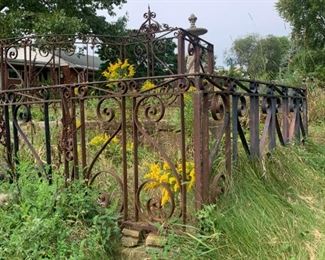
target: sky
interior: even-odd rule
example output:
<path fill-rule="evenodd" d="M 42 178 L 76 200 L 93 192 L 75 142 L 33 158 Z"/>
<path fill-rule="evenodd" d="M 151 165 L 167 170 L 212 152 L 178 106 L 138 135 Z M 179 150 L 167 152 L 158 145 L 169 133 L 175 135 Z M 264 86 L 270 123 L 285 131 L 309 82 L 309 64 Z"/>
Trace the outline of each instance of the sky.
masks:
<path fill-rule="evenodd" d="M 128 28 L 133 29 L 138 29 L 144 20 L 143 15 L 147 10 L 148 6 L 157 14 L 156 20 L 160 23 L 165 23 L 173 27 L 180 27 L 186 29 L 190 26 L 188 18 L 193 12 L 198 18 L 196 23 L 197 27 L 203 27 L 208 29 L 208 33 L 202 37 L 213 44 L 217 58 L 217 65 L 220 66 L 224 65 L 224 55 L 225 51 L 230 49 L 233 41 L 238 38 L 253 33 L 257 33 L 263 36 L 271 34 L 278 36 L 285 36 L 290 34 L 290 27 L 279 15 L 275 7 L 276 0 L 179 0 L 129 0 L 123 5 L 121 9 L 115 8 L 116 17 L 106 17 L 110 21 L 114 21 L 117 17 L 128 14 Z"/>

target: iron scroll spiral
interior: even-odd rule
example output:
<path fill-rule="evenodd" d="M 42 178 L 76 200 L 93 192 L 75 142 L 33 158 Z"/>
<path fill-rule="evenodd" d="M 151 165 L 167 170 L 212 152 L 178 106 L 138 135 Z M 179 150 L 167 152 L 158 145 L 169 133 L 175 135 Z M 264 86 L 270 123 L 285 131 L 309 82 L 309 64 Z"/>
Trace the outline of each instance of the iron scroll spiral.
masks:
<path fill-rule="evenodd" d="M 172 191 L 167 183 L 159 183 L 154 180 L 145 180 L 140 186 L 137 192 L 137 207 L 140 212 L 149 216 L 152 220 L 165 221 L 173 215 L 175 210 L 175 199 Z M 157 141 L 157 140 L 150 136 L 144 127 L 141 121 L 145 120 L 146 122 L 157 123 L 161 121 L 165 114 L 165 106 L 163 100 L 157 95 L 142 97 L 137 103 L 134 111 L 135 115 L 135 122 L 139 132 L 150 145 L 159 153 L 162 158 L 168 165 L 171 170 L 171 174 L 175 177 L 177 183 L 181 187 L 181 180 L 176 168 L 171 159 Z M 142 194 L 147 191 L 146 186 L 154 183 L 154 190 L 149 197 L 146 203 L 141 203 Z M 168 207 L 162 205 L 162 201 L 163 191 L 168 194 Z M 144 196 L 143 198 L 148 198 L 148 196 Z"/>
<path fill-rule="evenodd" d="M 148 217 L 153 221 L 164 222 L 172 217 L 175 211 L 175 200 L 174 195 L 171 189 L 167 183 L 159 183 L 155 180 L 147 180 L 141 184 L 137 191 L 136 196 L 136 204 L 139 211 L 143 213 L 146 211 Z M 153 193 L 148 196 L 146 203 L 141 203 L 141 194 L 148 190 L 147 188 L 149 184 L 153 184 L 156 188 L 149 190 Z M 163 192 L 167 193 L 169 198 L 168 201 L 169 207 L 162 205 L 162 200 Z"/>

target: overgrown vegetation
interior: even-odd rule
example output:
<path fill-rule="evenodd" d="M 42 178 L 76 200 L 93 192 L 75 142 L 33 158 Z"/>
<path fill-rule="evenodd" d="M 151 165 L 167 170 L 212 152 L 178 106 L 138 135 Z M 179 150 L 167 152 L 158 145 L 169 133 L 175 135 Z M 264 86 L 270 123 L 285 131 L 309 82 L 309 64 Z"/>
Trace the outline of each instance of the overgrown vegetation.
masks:
<path fill-rule="evenodd" d="M 170 248 L 177 249 L 177 254 L 181 259 L 191 255 L 195 259 L 325 259 L 325 253 L 325 170 L 325 142 L 321 145 L 309 142 L 305 146 L 301 147 L 293 145 L 288 147 L 278 149 L 268 158 L 255 164 L 243 158 L 238 162 L 233 177 L 233 182 L 228 192 L 214 205 L 207 206 L 197 214 L 199 220 L 197 229 L 193 232 L 184 232 L 182 236 L 170 236 Z"/>
<path fill-rule="evenodd" d="M 103 259 L 110 255 L 116 255 L 116 251 L 119 240 L 119 234 L 117 209 L 112 205 L 108 208 L 101 207 L 98 202 L 98 192 L 80 182 L 71 183 L 68 187 L 64 187 L 62 176 L 57 176 L 53 185 L 48 185 L 47 181 L 39 177 L 31 164 L 21 163 L 18 170 L 20 176 L 18 181 L 13 184 L 1 183 L 0 193 L 5 192 L 11 195 L 10 201 L 5 205 L 0 206 L 0 259 L 64 259 L 68 258 L 75 259 Z"/>

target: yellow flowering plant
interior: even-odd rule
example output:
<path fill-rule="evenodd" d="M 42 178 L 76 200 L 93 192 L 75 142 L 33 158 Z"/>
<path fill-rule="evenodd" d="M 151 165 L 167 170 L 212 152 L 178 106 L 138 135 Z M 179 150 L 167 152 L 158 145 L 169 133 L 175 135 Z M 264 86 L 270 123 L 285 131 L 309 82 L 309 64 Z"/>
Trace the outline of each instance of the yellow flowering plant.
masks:
<path fill-rule="evenodd" d="M 108 80 L 116 80 L 121 79 L 130 78 L 134 77 L 135 73 L 135 70 L 134 65 L 129 64 L 128 59 L 126 59 L 123 61 L 119 59 L 114 63 L 110 63 L 108 67 L 102 72 L 102 75 Z"/>
<path fill-rule="evenodd" d="M 161 194 L 161 205 L 164 206 L 170 201 L 170 194 L 167 189 L 167 188 L 160 184 L 165 184 L 169 186 L 170 190 L 176 193 L 180 193 L 180 184 L 177 179 L 173 174 L 171 169 L 168 163 L 164 162 L 163 164 L 156 163 L 152 163 L 148 165 L 148 170 L 144 177 L 146 179 L 152 182 L 147 183 L 145 187 L 146 190 L 153 190 L 159 187 Z M 187 190 L 190 191 L 193 187 L 195 183 L 195 177 L 194 162 L 186 162 L 186 168 Z M 181 180 L 182 172 L 183 172 L 182 168 L 183 168 L 181 163 L 176 164 L 176 168 Z"/>
<path fill-rule="evenodd" d="M 146 80 L 143 84 L 141 88 L 141 91 L 147 91 L 152 89 L 156 87 L 156 85 L 152 82 L 150 80 Z"/>
<path fill-rule="evenodd" d="M 110 137 L 111 136 L 106 133 L 102 133 L 104 134 L 99 134 L 95 136 L 90 140 L 89 145 L 96 146 L 104 145 L 110 138 Z M 115 136 L 111 141 L 112 143 L 117 144 L 119 143 L 119 139 Z"/>

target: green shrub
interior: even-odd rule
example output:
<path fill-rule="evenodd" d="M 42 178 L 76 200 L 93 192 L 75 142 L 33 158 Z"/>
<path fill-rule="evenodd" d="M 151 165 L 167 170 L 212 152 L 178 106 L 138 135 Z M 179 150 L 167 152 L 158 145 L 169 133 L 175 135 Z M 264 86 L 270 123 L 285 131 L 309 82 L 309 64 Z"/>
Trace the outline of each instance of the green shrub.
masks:
<path fill-rule="evenodd" d="M 55 178 L 54 185 L 48 185 L 47 181 L 38 177 L 37 172 L 31 165 L 21 163 L 18 170 L 20 177 L 18 181 L 10 186 L 0 185 L 0 190 L 11 193 L 12 202 L 0 208 L 0 259 L 37 259 L 41 258 L 54 259 L 63 259 L 70 258 L 77 259 L 104 258 L 115 255 L 119 238 L 119 229 L 117 225 L 118 216 L 116 207 L 102 208 L 97 201 L 99 193 L 80 182 L 71 183 L 67 188 L 63 185 L 61 177 Z"/>

